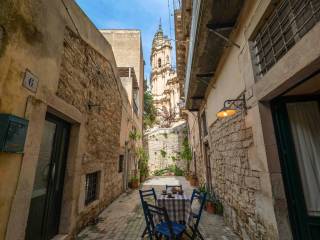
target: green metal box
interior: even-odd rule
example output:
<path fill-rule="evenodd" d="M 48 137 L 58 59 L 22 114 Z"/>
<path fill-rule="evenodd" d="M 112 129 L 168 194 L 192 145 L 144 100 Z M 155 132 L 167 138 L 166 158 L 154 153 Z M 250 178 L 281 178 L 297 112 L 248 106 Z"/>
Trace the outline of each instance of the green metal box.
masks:
<path fill-rule="evenodd" d="M 7 114 L 0 114 L 0 152 L 21 153 L 23 153 L 26 136 L 28 125 L 28 120 L 13 115 Z"/>

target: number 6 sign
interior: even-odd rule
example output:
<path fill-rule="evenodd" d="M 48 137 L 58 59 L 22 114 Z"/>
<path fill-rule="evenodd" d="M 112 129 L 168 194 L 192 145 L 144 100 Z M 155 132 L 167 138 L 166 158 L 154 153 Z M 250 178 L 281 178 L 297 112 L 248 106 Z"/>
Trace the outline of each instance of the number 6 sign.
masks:
<path fill-rule="evenodd" d="M 37 77 L 36 77 L 27 69 L 25 73 L 25 76 L 23 82 L 23 86 L 29 90 L 34 93 L 36 93 L 38 85 L 38 81 Z"/>

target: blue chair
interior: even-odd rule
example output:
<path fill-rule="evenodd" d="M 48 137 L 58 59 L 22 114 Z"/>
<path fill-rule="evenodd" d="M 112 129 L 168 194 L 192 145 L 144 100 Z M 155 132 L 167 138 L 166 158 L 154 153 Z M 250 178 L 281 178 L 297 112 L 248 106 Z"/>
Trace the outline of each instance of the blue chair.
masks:
<path fill-rule="evenodd" d="M 191 198 L 191 206 L 195 199 L 198 199 L 200 203 L 200 206 L 197 212 L 196 213 L 192 213 L 195 220 L 195 221 L 192 226 L 189 226 L 189 227 L 192 231 L 192 235 L 189 235 L 186 231 L 187 236 L 191 239 L 196 239 L 197 236 L 199 236 L 201 240 L 205 240 L 204 239 L 198 228 L 200 221 L 202 213 L 206 199 L 207 194 L 206 192 L 204 193 L 194 189 Z"/>
<path fill-rule="evenodd" d="M 156 239 L 160 239 L 163 235 L 166 239 L 172 240 L 176 240 L 181 239 L 182 236 L 185 231 L 186 227 L 185 225 L 170 221 L 166 209 L 153 205 L 149 204 L 146 202 L 142 202 L 145 215 L 145 218 L 147 226 L 147 230 L 149 235 L 149 239 L 151 240 L 154 235 Z M 157 215 L 159 221 L 158 225 L 154 223 L 154 219 Z"/>
<path fill-rule="evenodd" d="M 153 203 L 156 204 L 157 197 L 155 192 L 154 188 L 150 188 L 152 189 L 144 190 L 139 190 L 139 193 L 142 204 L 144 202 L 146 202 L 151 199 L 155 202 Z M 144 237 L 147 232 L 147 227 L 146 227 L 143 232 L 141 236 L 141 238 L 145 238 Z"/>
<path fill-rule="evenodd" d="M 146 201 L 146 199 L 144 198 L 150 199 L 151 196 L 154 201 L 154 203 L 156 202 L 157 198 L 155 191 L 155 189 L 153 188 L 146 190 L 139 190 L 139 193 L 141 201 Z"/>
<path fill-rule="evenodd" d="M 166 191 L 173 189 L 171 188 L 175 188 L 178 189 L 176 188 L 180 189 L 180 191 L 184 190 L 182 189 L 182 185 L 181 184 L 179 185 L 166 185 Z"/>

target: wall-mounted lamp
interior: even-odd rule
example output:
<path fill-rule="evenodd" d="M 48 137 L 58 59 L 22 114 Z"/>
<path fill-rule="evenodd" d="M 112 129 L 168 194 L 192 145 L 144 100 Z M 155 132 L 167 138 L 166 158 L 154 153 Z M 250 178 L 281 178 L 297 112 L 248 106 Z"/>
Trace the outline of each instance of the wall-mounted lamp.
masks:
<path fill-rule="evenodd" d="M 224 102 L 224 107 L 217 113 L 217 117 L 219 118 L 223 118 L 232 116 L 236 114 L 238 112 L 242 110 L 246 110 L 246 106 L 245 97 L 243 94 L 243 97 L 239 99 L 235 99 L 227 100 Z"/>

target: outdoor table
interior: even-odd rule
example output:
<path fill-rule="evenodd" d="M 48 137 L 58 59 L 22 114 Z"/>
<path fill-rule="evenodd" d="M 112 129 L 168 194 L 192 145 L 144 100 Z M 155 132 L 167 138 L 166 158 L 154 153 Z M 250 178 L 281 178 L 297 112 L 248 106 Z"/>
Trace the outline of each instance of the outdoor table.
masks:
<path fill-rule="evenodd" d="M 173 194 L 172 196 L 175 198 L 169 198 L 168 195 L 159 195 L 157 198 L 157 205 L 160 207 L 165 208 L 168 214 L 170 220 L 176 222 L 181 223 L 185 223 L 189 224 L 192 220 L 191 211 L 191 198 L 185 195 Z"/>

